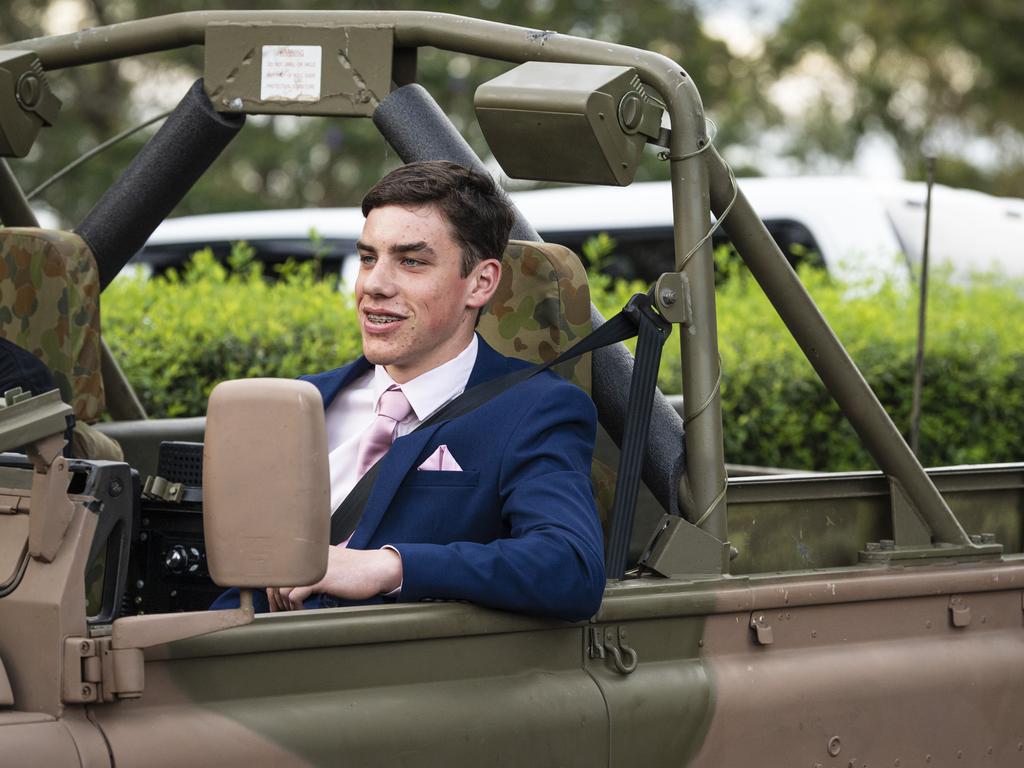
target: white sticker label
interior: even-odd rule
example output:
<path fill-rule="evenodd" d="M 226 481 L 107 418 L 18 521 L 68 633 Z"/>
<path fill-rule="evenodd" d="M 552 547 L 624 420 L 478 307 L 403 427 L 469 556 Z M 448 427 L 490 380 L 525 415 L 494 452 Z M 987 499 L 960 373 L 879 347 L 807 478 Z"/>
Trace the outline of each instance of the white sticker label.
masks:
<path fill-rule="evenodd" d="M 321 70 L 322 50 L 320 46 L 297 46 L 270 45 L 262 47 L 262 66 L 260 100 L 265 101 L 319 101 L 321 94 Z"/>

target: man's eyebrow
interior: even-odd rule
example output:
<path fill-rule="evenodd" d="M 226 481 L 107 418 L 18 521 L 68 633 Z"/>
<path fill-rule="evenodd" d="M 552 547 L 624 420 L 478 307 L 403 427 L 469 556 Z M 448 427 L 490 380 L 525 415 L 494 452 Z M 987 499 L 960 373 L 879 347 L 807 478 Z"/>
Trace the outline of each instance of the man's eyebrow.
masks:
<path fill-rule="evenodd" d="M 404 253 L 415 252 L 433 255 L 435 251 L 424 241 L 420 241 L 413 243 L 400 243 L 393 246 L 389 250 L 394 253 Z"/>

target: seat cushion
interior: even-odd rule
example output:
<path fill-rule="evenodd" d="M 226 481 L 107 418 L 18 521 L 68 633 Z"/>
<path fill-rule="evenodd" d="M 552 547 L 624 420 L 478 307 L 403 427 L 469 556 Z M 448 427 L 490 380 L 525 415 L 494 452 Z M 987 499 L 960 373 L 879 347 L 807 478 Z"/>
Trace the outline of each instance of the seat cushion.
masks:
<path fill-rule="evenodd" d="M 74 233 L 31 228 L 0 228 L 0 336 L 33 353 L 48 366 L 64 400 L 72 406 L 77 419 L 87 422 L 97 421 L 105 406 L 100 364 L 99 276 L 95 261 L 88 246 Z"/>

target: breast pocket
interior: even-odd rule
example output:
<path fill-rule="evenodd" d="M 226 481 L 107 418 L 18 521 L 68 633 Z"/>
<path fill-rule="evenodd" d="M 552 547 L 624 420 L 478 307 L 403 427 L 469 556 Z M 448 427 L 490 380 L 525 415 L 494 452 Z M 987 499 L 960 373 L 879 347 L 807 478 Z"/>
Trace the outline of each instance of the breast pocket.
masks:
<path fill-rule="evenodd" d="M 463 487 L 475 488 L 479 483 L 480 472 L 476 470 L 456 471 L 416 470 L 409 473 L 402 483 L 400 488 L 429 488 L 434 487 L 439 488 L 450 487 L 454 488 Z"/>
<path fill-rule="evenodd" d="M 479 523 L 482 510 L 479 485 L 480 471 L 445 471 L 415 470 L 406 477 L 395 496 L 393 508 L 409 512 L 407 520 L 411 519 L 419 541 L 443 544 L 455 541 L 479 540 L 475 530 Z"/>

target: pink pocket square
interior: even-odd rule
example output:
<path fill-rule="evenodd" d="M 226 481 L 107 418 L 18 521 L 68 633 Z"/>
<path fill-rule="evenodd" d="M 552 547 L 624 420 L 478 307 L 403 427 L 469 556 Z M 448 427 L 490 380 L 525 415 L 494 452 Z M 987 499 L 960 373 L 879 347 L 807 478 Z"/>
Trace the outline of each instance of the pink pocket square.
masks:
<path fill-rule="evenodd" d="M 452 455 L 446 445 L 440 445 L 435 452 L 424 461 L 418 468 L 418 470 L 434 471 L 454 471 L 459 472 L 463 471 L 461 467 Z"/>

